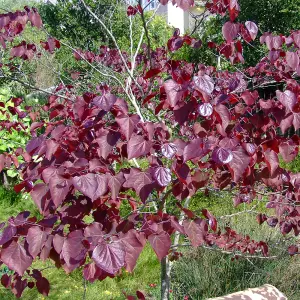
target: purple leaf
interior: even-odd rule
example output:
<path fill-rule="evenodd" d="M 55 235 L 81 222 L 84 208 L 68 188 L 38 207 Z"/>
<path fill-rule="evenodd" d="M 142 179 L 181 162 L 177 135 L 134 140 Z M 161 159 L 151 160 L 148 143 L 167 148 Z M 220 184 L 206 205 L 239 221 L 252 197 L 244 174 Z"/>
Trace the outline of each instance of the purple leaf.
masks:
<path fill-rule="evenodd" d="M 256 24 L 255 23 L 250 21 L 246 21 L 245 23 L 245 27 L 246 27 L 250 35 L 252 40 L 255 40 L 256 37 L 258 32 L 258 28 Z"/>
<path fill-rule="evenodd" d="M 154 185 L 152 177 L 150 173 L 151 172 L 142 172 L 137 169 L 131 167 L 130 174 L 125 174 L 126 182 L 122 185 L 126 188 L 134 188 L 134 189 L 140 197 L 143 202 L 145 202 L 150 194 L 154 188 Z"/>
<path fill-rule="evenodd" d="M 237 183 L 241 178 L 249 164 L 251 159 L 247 154 L 243 148 L 239 146 L 236 149 L 232 150 L 233 159 L 229 162 L 229 167 L 233 177 L 234 181 Z"/>
<path fill-rule="evenodd" d="M 175 107 L 182 99 L 183 95 L 183 90 L 182 86 L 171 79 L 172 80 L 167 80 L 164 84 L 165 91 L 167 95 L 167 101 L 171 108 Z"/>
<path fill-rule="evenodd" d="M 202 138 L 198 138 L 194 140 L 193 140 L 188 144 L 185 147 L 183 153 L 184 162 L 194 158 L 201 158 L 207 154 L 209 153 L 209 149 L 206 144 Z"/>
<path fill-rule="evenodd" d="M 10 269 L 16 271 L 22 277 L 24 273 L 27 268 L 29 268 L 32 263 L 33 259 L 32 258 L 22 245 L 15 241 L 12 241 L 12 242 L 3 246 L 1 252 L 1 259 L 3 263 L 7 265 Z"/>
<path fill-rule="evenodd" d="M 287 91 L 282 92 L 278 90 L 276 92 L 277 97 L 282 104 L 286 107 L 288 111 L 292 111 L 293 109 L 293 108 L 297 102 L 297 98 L 295 94 L 291 91 L 289 90 L 285 90 Z"/>
<path fill-rule="evenodd" d="M 299 57 L 297 53 L 296 52 L 292 52 L 288 51 L 286 53 L 286 60 L 288 65 L 291 69 L 295 71 L 297 68 L 299 64 Z"/>
<path fill-rule="evenodd" d="M 171 170 L 167 168 L 163 167 L 158 167 L 156 168 L 155 168 L 153 176 L 156 181 L 157 181 L 160 186 L 166 186 L 170 183 L 172 179 L 171 174 Z"/>
<path fill-rule="evenodd" d="M 144 248 L 146 241 L 144 233 L 137 232 L 136 230 L 131 229 L 126 233 L 121 235 L 120 238 L 121 241 L 124 245 L 125 250 L 126 254 L 125 256 L 126 270 L 131 273 L 134 269 L 138 258 L 140 254 Z"/>
<path fill-rule="evenodd" d="M 142 136 L 138 135 L 134 135 L 136 136 L 132 136 L 127 145 L 128 159 L 131 159 L 143 156 L 149 153 L 152 146 L 152 143 L 149 141 L 145 140 Z"/>
<path fill-rule="evenodd" d="M 98 136 L 96 140 L 95 140 L 98 144 L 99 148 L 97 149 L 99 156 L 101 156 L 105 159 L 107 159 L 108 155 L 113 152 L 112 151 L 117 142 L 121 136 L 120 133 L 107 130 L 103 129 L 104 130 L 98 131 Z"/>
<path fill-rule="evenodd" d="M 107 177 L 108 176 L 98 174 L 88 173 L 88 174 L 80 176 L 74 177 L 73 179 L 73 183 L 74 187 L 85 195 L 89 197 L 92 201 L 94 201 L 105 194 L 106 194 L 108 188 Z"/>
<path fill-rule="evenodd" d="M 279 166 L 279 160 L 278 155 L 274 150 L 268 149 L 268 150 L 264 152 L 265 160 L 266 163 L 270 172 L 271 177 L 272 176 L 274 175 L 276 171 Z"/>
<path fill-rule="evenodd" d="M 0 245 L 3 245 L 8 242 L 15 236 L 17 232 L 17 228 L 14 226 L 8 225 L 2 232 L 0 238 Z"/>
<path fill-rule="evenodd" d="M 93 103 L 98 107 L 103 110 L 108 111 L 109 111 L 116 102 L 117 101 L 117 97 L 114 95 L 110 93 L 106 93 L 101 96 L 98 96 L 93 99 Z"/>
<path fill-rule="evenodd" d="M 240 30 L 240 25 L 236 23 L 231 22 L 227 22 L 223 25 L 222 30 L 222 32 L 224 37 L 227 42 L 232 42 L 237 36 Z"/>
<path fill-rule="evenodd" d="M 161 151 L 162 153 L 165 157 L 170 159 L 174 157 L 174 155 L 177 153 L 178 149 L 177 151 L 177 146 L 173 143 L 168 143 L 161 146 Z"/>
<path fill-rule="evenodd" d="M 213 92 L 214 88 L 214 83 L 213 79 L 209 76 L 205 74 L 206 75 L 200 75 L 195 77 L 194 80 L 196 88 L 201 91 L 209 95 Z"/>
<path fill-rule="evenodd" d="M 87 252 L 87 250 L 83 243 L 84 237 L 82 230 L 77 230 L 70 233 L 64 242 L 62 249 L 61 256 L 64 260 L 65 261 L 68 268 L 69 272 L 71 272 L 81 265 L 81 264 L 84 260 Z"/>
<path fill-rule="evenodd" d="M 96 247 L 98 243 L 103 241 L 103 238 L 105 234 L 102 230 L 103 229 L 103 225 L 97 222 L 94 222 L 86 227 L 84 231 L 84 235 L 91 243 L 93 247 Z"/>
<path fill-rule="evenodd" d="M 83 272 L 83 276 L 85 280 L 87 280 L 92 283 L 96 281 L 100 276 L 102 274 L 102 270 L 99 268 L 97 266 L 94 262 L 84 266 Z"/>
<path fill-rule="evenodd" d="M 197 247 L 201 245 L 205 242 L 205 240 L 208 230 L 208 226 L 205 220 L 199 218 L 194 221 L 185 220 L 183 221 L 183 225 L 184 229 L 190 240 L 193 247 Z"/>
<path fill-rule="evenodd" d="M 126 115 L 122 115 L 117 117 L 116 116 L 116 121 L 118 124 L 120 128 L 121 133 L 125 136 L 128 141 L 131 137 L 136 127 L 136 126 L 140 121 L 140 117 L 137 115 L 131 115 L 133 116 Z"/>
<path fill-rule="evenodd" d="M 117 273 L 125 264 L 125 258 L 126 252 L 125 252 L 123 244 L 120 242 L 113 242 L 109 244 L 108 244 L 104 242 L 100 244 L 99 244 L 94 250 L 92 254 L 92 258 L 98 267 L 102 269 L 106 272 L 113 275 Z"/>
<path fill-rule="evenodd" d="M 40 253 L 42 248 L 47 240 L 48 234 L 38 226 L 34 226 L 30 228 L 29 227 L 28 233 L 26 239 L 28 243 L 28 251 L 33 258 L 34 258 Z"/>
<path fill-rule="evenodd" d="M 48 296 L 50 290 L 50 286 L 49 281 L 44 277 L 42 277 L 38 279 L 36 283 L 36 286 L 39 293 L 46 297 Z"/>
<path fill-rule="evenodd" d="M 148 238 L 148 240 L 155 252 L 157 256 L 160 261 L 167 255 L 171 246 L 171 239 L 168 233 L 162 231 L 158 234 L 151 234 Z"/>
<path fill-rule="evenodd" d="M 123 172 L 119 172 L 118 174 L 114 176 L 110 175 L 109 178 L 108 182 L 108 186 L 111 192 L 111 196 L 114 201 L 118 196 L 119 194 L 119 192 L 122 186 L 125 181 L 125 178 Z"/>
<path fill-rule="evenodd" d="M 50 179 L 49 184 L 50 191 L 51 197 L 56 207 L 60 206 L 60 205 L 65 199 L 69 192 L 69 191 L 71 184 L 70 180 L 67 179 L 57 174 Z"/>
<path fill-rule="evenodd" d="M 211 116 L 213 112 L 213 108 L 211 104 L 209 103 L 204 103 L 199 106 L 198 111 L 201 116 L 207 117 Z"/>
<path fill-rule="evenodd" d="M 212 153 L 212 158 L 216 163 L 221 164 L 226 164 L 231 162 L 233 158 L 233 155 L 231 150 L 222 148 L 215 148 L 213 152 Z"/>

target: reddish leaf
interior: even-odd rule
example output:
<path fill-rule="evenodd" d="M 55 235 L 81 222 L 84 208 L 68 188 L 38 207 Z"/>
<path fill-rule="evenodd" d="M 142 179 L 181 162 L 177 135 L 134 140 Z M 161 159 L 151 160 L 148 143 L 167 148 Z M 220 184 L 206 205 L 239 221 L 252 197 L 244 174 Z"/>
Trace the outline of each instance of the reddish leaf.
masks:
<path fill-rule="evenodd" d="M 296 52 L 292 52 L 288 51 L 286 53 L 286 60 L 288 65 L 294 70 L 296 70 L 299 64 L 299 57 L 297 53 Z"/>
<path fill-rule="evenodd" d="M 200 75 L 196 77 L 195 78 L 194 80 L 196 88 L 205 93 L 209 95 L 213 92 L 214 88 L 214 83 L 213 79 L 209 76 L 205 74 L 206 75 Z"/>
<path fill-rule="evenodd" d="M 108 156 L 112 151 L 114 147 L 119 139 L 121 135 L 117 132 L 113 132 L 108 130 L 102 130 L 98 132 L 98 138 L 95 140 L 98 144 L 99 148 L 97 149 L 99 156 L 101 156 L 105 159 L 107 159 Z"/>
<path fill-rule="evenodd" d="M 120 237 L 121 242 L 124 244 L 125 252 L 126 252 L 125 256 L 126 270 L 129 272 L 133 272 L 134 269 L 138 258 L 140 254 L 144 248 L 146 241 L 144 233 L 141 233 L 135 230 L 131 229 L 126 234 L 122 234 Z"/>
<path fill-rule="evenodd" d="M 77 230 L 70 233 L 64 242 L 62 249 L 61 255 L 65 262 L 68 268 L 68 271 L 71 272 L 81 265 L 81 264 L 84 260 L 87 252 L 87 250 L 83 243 L 84 238 L 82 230 Z"/>
<path fill-rule="evenodd" d="M 249 165 L 251 159 L 247 154 L 243 148 L 239 146 L 240 147 L 238 147 L 232 151 L 233 158 L 228 164 L 233 177 L 234 181 L 237 182 L 240 180 L 246 169 Z"/>
<path fill-rule="evenodd" d="M 255 23 L 250 21 L 246 21 L 245 23 L 245 27 L 246 27 L 253 41 L 254 40 L 255 40 L 256 37 L 258 32 L 258 28 L 256 24 Z"/>
<path fill-rule="evenodd" d="M 167 144 L 162 145 L 161 150 L 162 154 L 167 158 L 171 159 L 176 154 L 178 150 L 177 151 L 177 146 L 175 144 L 171 143 L 167 143 Z"/>
<path fill-rule="evenodd" d="M 231 162 L 233 158 L 233 155 L 231 150 L 222 148 L 215 148 L 213 152 L 212 153 L 212 159 L 216 162 L 220 164 L 226 164 Z"/>
<path fill-rule="evenodd" d="M 7 265 L 10 269 L 16 271 L 22 277 L 24 273 L 27 268 L 29 268 L 32 263 L 33 259 L 25 249 L 24 246 L 15 241 L 13 241 L 8 244 L 6 244 L 2 247 L 1 254 L 1 259 L 3 263 Z"/>
<path fill-rule="evenodd" d="M 148 172 L 142 172 L 136 169 L 132 168 L 131 167 L 130 174 L 125 174 L 126 182 L 122 185 L 126 188 L 134 188 L 136 192 L 137 192 L 143 202 L 145 202 L 149 195 L 152 191 L 154 188 L 153 180 L 151 174 Z"/>
<path fill-rule="evenodd" d="M 127 145 L 127 146 L 128 159 L 131 159 L 143 156 L 149 153 L 150 149 L 151 149 L 152 143 L 149 141 L 145 140 L 142 136 L 136 135 L 134 136 L 132 136 Z"/>
<path fill-rule="evenodd" d="M 51 197 L 56 207 L 60 206 L 61 204 L 65 199 L 69 191 L 71 184 L 70 180 L 66 179 L 63 177 L 59 175 L 55 175 L 50 179 L 49 184 L 50 191 Z"/>
<path fill-rule="evenodd" d="M 231 22 L 227 22 L 223 25 L 222 30 L 222 32 L 224 37 L 227 42 L 232 42 L 237 36 L 240 30 L 240 25 L 236 23 Z"/>
<path fill-rule="evenodd" d="M 104 242 L 100 244 L 94 249 L 92 256 L 92 258 L 98 267 L 102 269 L 106 272 L 113 275 L 117 273 L 125 264 L 125 255 L 126 255 L 123 244 L 120 242 L 113 242 L 109 244 L 108 244 Z"/>
<path fill-rule="evenodd" d="M 201 116 L 207 117 L 211 116 L 213 112 L 213 108 L 211 104 L 209 103 L 204 103 L 199 106 L 198 111 Z"/>
<path fill-rule="evenodd" d="M 131 116 L 127 115 L 123 115 L 116 118 L 116 121 L 120 127 L 120 129 L 121 133 L 125 135 L 125 136 L 128 141 L 131 137 L 137 124 L 139 123 L 140 119 L 138 115 L 133 115 Z"/>
<path fill-rule="evenodd" d="M 85 280 L 87 280 L 92 283 L 96 281 L 100 276 L 102 272 L 100 268 L 98 268 L 96 264 L 93 262 L 84 266 L 83 272 L 83 276 Z"/>
<path fill-rule="evenodd" d="M 268 149 L 268 150 L 264 152 L 265 160 L 266 163 L 270 172 L 270 174 L 272 177 L 275 173 L 279 165 L 279 161 L 278 154 L 273 150 Z"/>
<path fill-rule="evenodd" d="M 26 239 L 28 243 L 29 247 L 28 246 L 28 251 L 33 258 L 34 258 L 40 253 L 42 248 L 47 240 L 48 234 L 38 226 L 34 226 L 30 228 L 29 227 L 28 233 Z"/>
<path fill-rule="evenodd" d="M 48 296 L 50 290 L 50 286 L 49 282 L 45 277 L 41 277 L 41 278 L 37 280 L 36 285 L 38 292 L 44 296 Z"/>
<path fill-rule="evenodd" d="M 160 73 L 161 71 L 160 69 L 154 68 L 156 69 L 151 69 L 148 71 L 147 72 L 144 77 L 144 79 L 148 79 L 154 77 Z"/>
<path fill-rule="evenodd" d="M 5 228 L 4 229 L 1 234 L 0 241 L 0 245 L 3 245 L 8 242 L 15 236 L 17 232 L 17 228 L 14 226 L 9 225 Z"/>
<path fill-rule="evenodd" d="M 105 194 L 107 192 L 108 186 L 107 177 L 104 175 L 89 173 L 88 174 L 80 176 L 74 177 L 73 180 L 74 187 L 85 195 L 89 197 L 92 201 L 94 201 Z"/>
<path fill-rule="evenodd" d="M 205 220 L 200 219 L 196 219 L 195 221 L 184 220 L 183 222 L 183 226 L 185 231 L 189 238 L 193 247 L 197 247 L 201 245 L 205 242 L 206 234 L 207 236 L 208 226 Z"/>
<path fill-rule="evenodd" d="M 166 186 L 170 183 L 172 179 L 171 174 L 171 170 L 167 168 L 163 167 L 156 167 L 154 171 L 154 178 L 158 183 L 158 184 L 162 186 Z"/>
<path fill-rule="evenodd" d="M 170 237 L 166 232 L 162 231 L 160 233 L 156 234 L 152 234 L 148 237 L 148 241 L 149 241 L 157 256 L 160 261 L 167 255 L 171 246 L 171 241 Z"/>
<path fill-rule="evenodd" d="M 117 99 L 118 98 L 114 95 L 109 93 L 106 93 L 101 96 L 98 96 L 93 99 L 93 103 L 99 108 L 106 111 L 110 111 L 110 110 L 115 103 L 116 103 Z"/>
<path fill-rule="evenodd" d="M 111 192 L 111 196 L 114 201 L 118 196 L 120 190 L 122 186 L 125 181 L 124 173 L 120 172 L 116 175 L 114 176 L 111 175 L 109 178 L 108 182 L 108 186 Z"/>
<path fill-rule="evenodd" d="M 171 107 L 175 107 L 181 100 L 183 96 L 183 89 L 181 85 L 177 83 L 173 80 L 167 80 L 164 84 L 165 91 L 167 95 L 167 101 L 170 106 Z"/>

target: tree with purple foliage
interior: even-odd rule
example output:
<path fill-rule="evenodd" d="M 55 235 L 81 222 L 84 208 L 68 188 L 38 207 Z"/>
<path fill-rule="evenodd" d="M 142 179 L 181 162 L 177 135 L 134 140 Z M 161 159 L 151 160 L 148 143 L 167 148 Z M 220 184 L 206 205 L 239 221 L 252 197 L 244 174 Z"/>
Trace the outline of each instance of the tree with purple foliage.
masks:
<path fill-rule="evenodd" d="M 40 108 L 46 118 L 26 107 L 33 122 L 30 129 L 32 137 L 25 149 L 18 149 L 13 153 L 3 153 L 0 157 L 0 170 L 22 161 L 19 168 L 22 181 L 14 187 L 17 192 L 29 193 L 40 211 L 41 218 L 31 217 L 29 212 L 23 212 L 2 224 L 0 261 L 12 270 L 15 274 L 2 276 L 1 283 L 20 298 L 25 288 L 36 287 L 41 294 L 48 295 L 51 285 L 40 271 L 31 267 L 37 257 L 44 261 L 51 259 L 68 273 L 81 268 L 85 280 L 92 282 L 119 275 L 123 269 L 132 272 L 147 240 L 161 262 L 161 299 L 169 299 L 171 262 L 179 258 L 178 249 L 182 243 L 198 247 L 220 248 L 238 257 L 269 257 L 269 247 L 265 241 L 254 241 L 248 236 L 243 236 L 228 227 L 222 229 L 214 215 L 204 207 L 200 215 L 189 209 L 190 199 L 199 191 L 228 191 L 233 195 L 234 205 L 256 201 L 267 201 L 268 214 L 257 214 L 259 224 L 266 222 L 272 227 L 278 227 L 283 235 L 300 232 L 299 188 L 300 176 L 281 167 L 279 161 L 280 156 L 286 162 L 291 161 L 298 155 L 299 135 L 283 135 L 290 127 L 297 131 L 300 127 L 300 89 L 298 85 L 300 34 L 297 30 L 287 36 L 264 33 L 259 40 L 269 49 L 269 55 L 250 68 L 237 67 L 244 62 L 242 45 L 257 39 L 258 26 L 250 20 L 244 24 L 237 21 L 240 8 L 237 0 L 207 1 L 206 6 L 210 13 L 223 15 L 226 20 L 222 29 L 224 41 L 221 45 L 209 44 L 215 54 L 232 62 L 231 70 L 217 70 L 213 67 L 173 59 L 173 54 L 184 45 L 200 48 L 201 42 L 187 35 L 182 35 L 176 30 L 164 48 L 152 49 L 147 30 L 151 17 L 146 19 L 142 5 L 129 6 L 127 10 L 128 18 L 141 18 L 144 25 L 138 48 L 127 53 L 121 50 L 112 33 L 99 16 L 80 0 L 90 17 L 115 43 L 114 50 L 102 45 L 97 53 L 75 49 L 68 44 L 48 35 L 38 46 L 19 39 L 26 26 L 30 24 L 40 30 L 45 30 L 37 9 L 27 7 L 20 11 L 0 15 L 0 41 L 4 50 L 9 52 L 10 59 L 1 65 L 1 77 L 35 88 L 23 75 L 22 65 L 48 52 L 52 54 L 64 47 L 73 50 L 73 59 L 101 78 L 102 82 L 87 82 L 79 72 L 71 71 L 72 85 L 61 81 L 54 91 L 39 90 L 49 95 L 48 103 Z M 20 98 L 8 111 L 0 112 L 14 114 L 21 124 L 23 116 L 17 108 L 23 103 Z M 274 83 L 279 87 L 274 94 L 264 99 L 259 91 Z M 194 5 L 194 0 L 172 0 L 172 4 L 186 10 Z M 130 213 L 122 215 L 120 209 L 123 203 L 129 203 Z M 292 244 L 287 251 L 290 255 L 298 254 L 298 247 Z M 12 125 L 1 121 L 1 130 L 9 130 Z M 137 299 L 145 299 L 145 295 L 138 290 Z M 141 44 L 146 35 L 147 45 Z M 160 0 L 162 6 L 170 1 Z M 130 300 L 136 296 L 124 295 Z"/>

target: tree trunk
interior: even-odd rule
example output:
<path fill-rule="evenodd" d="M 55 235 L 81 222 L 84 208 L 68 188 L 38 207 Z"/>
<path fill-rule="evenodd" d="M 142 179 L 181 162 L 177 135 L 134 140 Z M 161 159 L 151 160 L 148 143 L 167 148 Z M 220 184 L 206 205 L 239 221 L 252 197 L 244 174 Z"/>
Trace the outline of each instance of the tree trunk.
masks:
<path fill-rule="evenodd" d="M 170 298 L 170 285 L 171 277 L 170 279 L 171 271 L 171 265 L 169 259 L 168 261 L 168 257 L 166 257 L 162 259 L 161 264 L 161 300 L 169 300 Z"/>

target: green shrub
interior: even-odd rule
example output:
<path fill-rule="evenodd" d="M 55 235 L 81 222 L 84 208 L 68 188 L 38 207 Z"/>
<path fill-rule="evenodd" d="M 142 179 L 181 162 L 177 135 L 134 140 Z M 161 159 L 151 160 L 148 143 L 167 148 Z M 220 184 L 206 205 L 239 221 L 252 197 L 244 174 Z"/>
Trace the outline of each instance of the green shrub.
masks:
<path fill-rule="evenodd" d="M 244 234 L 251 234 L 251 238 L 258 240 L 267 240 L 270 246 L 271 255 L 278 256 L 278 259 L 248 259 L 242 258 L 232 261 L 232 256 L 217 250 L 210 250 L 201 248 L 197 249 L 180 249 L 185 252 L 183 258 L 174 264 L 172 275 L 172 288 L 175 299 L 182 299 L 186 294 L 191 299 L 205 299 L 224 295 L 249 288 L 257 287 L 267 283 L 271 284 L 275 286 L 293 300 L 300 299 L 300 275 L 298 269 L 298 265 L 300 261 L 299 256 L 289 257 L 286 252 L 287 246 L 286 241 L 277 230 L 269 228 L 266 224 L 259 226 L 256 222 L 254 216 L 247 215 L 239 216 L 240 220 L 232 220 L 232 227 L 238 232 Z M 280 250 L 275 244 L 280 240 Z M 189 274 L 189 276 L 184 276 L 184 274 Z"/>

